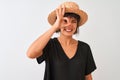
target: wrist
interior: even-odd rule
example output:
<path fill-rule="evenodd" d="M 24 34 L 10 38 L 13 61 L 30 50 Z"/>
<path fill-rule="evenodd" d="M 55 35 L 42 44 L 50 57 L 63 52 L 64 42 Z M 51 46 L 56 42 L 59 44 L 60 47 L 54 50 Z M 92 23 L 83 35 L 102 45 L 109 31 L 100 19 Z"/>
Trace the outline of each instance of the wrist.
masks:
<path fill-rule="evenodd" d="M 56 32 L 58 29 L 59 31 L 59 27 L 56 26 L 56 25 L 52 25 L 54 26 L 50 26 L 52 27 L 50 28 Z"/>
<path fill-rule="evenodd" d="M 53 33 L 57 31 L 59 29 L 57 27 L 51 26 L 50 29 Z"/>

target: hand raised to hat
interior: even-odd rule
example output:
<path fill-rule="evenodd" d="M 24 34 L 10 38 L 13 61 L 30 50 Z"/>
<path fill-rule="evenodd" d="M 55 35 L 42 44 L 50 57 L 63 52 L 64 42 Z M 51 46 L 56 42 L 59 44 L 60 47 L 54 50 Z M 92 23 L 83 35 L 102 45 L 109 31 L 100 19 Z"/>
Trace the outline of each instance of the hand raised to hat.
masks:
<path fill-rule="evenodd" d="M 60 28 L 62 25 L 63 18 L 65 13 L 65 6 L 64 5 L 60 5 L 56 10 L 56 16 L 57 18 L 54 24 L 52 25 L 58 29 L 56 30 L 60 29 Z"/>

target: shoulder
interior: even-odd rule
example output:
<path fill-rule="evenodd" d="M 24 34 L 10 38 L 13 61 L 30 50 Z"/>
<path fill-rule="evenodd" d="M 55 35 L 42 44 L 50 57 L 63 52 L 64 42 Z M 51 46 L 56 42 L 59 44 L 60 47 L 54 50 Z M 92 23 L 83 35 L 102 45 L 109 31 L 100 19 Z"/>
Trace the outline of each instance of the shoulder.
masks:
<path fill-rule="evenodd" d="M 85 47 L 89 47 L 89 44 L 83 41 L 78 40 L 78 41 L 80 45 Z"/>
<path fill-rule="evenodd" d="M 58 38 L 50 38 L 49 42 L 48 40 L 48 45 L 53 45 L 58 44 L 57 39 Z"/>
<path fill-rule="evenodd" d="M 78 41 L 79 43 L 80 48 L 81 48 L 86 51 L 90 50 L 91 49 L 89 44 L 83 41 L 78 40 L 80 41 Z"/>
<path fill-rule="evenodd" d="M 55 42 L 57 38 L 50 38 L 50 40 L 48 42 L 50 43 Z"/>
<path fill-rule="evenodd" d="M 57 38 L 55 37 L 56 38 L 52 38 L 48 41 L 51 42 L 53 43 L 57 41 Z"/>

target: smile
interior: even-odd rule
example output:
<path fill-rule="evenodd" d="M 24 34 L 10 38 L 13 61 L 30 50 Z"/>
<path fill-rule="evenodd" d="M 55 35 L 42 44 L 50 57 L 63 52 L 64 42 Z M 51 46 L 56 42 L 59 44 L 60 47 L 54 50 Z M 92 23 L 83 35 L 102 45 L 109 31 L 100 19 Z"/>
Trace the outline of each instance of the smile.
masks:
<path fill-rule="evenodd" d="M 72 32 L 74 30 L 72 29 L 65 28 L 64 30 L 67 32 Z"/>

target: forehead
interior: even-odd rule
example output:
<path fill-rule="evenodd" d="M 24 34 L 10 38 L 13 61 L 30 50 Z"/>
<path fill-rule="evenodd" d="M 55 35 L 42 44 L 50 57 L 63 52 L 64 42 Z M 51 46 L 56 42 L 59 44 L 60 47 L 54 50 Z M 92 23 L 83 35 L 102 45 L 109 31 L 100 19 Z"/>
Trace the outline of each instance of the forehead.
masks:
<path fill-rule="evenodd" d="M 64 17 L 68 17 L 74 19 L 76 19 L 78 22 L 80 20 L 80 16 L 74 13 L 66 13 L 65 12 Z"/>
<path fill-rule="evenodd" d="M 68 17 L 64 17 L 70 20 L 74 20 L 77 21 L 77 19 L 71 16 L 66 16 Z"/>

